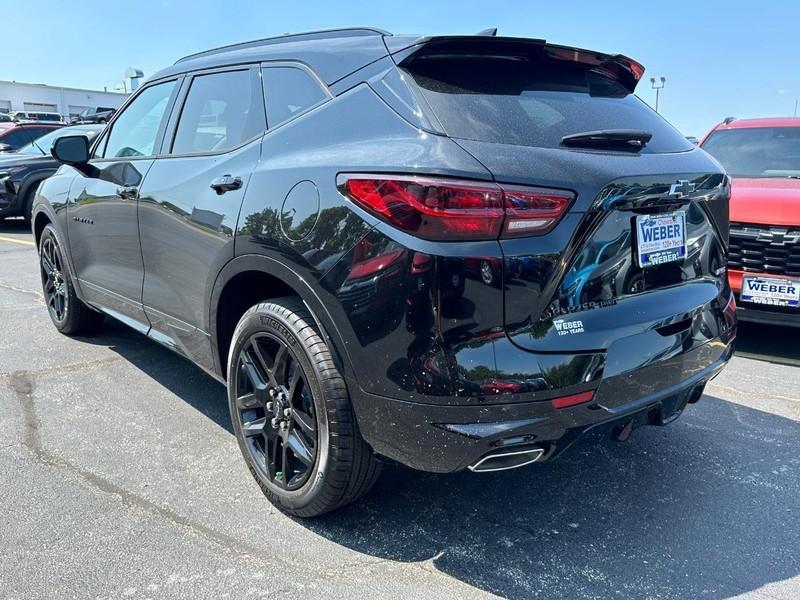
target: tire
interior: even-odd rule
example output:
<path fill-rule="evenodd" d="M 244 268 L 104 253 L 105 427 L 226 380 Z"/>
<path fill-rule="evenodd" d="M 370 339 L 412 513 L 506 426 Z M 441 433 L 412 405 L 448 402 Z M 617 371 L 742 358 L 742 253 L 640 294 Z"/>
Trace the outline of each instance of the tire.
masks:
<path fill-rule="evenodd" d="M 644 291 L 644 279 L 642 273 L 639 273 L 628 278 L 625 283 L 623 293 L 626 294 L 635 293 L 639 292 Z"/>
<path fill-rule="evenodd" d="M 63 334 L 74 335 L 95 332 L 102 326 L 104 315 L 91 309 L 78 298 L 73 285 L 69 266 L 64 257 L 56 230 L 48 223 L 43 230 L 39 244 L 39 261 L 43 292 L 49 315 L 56 328 Z"/>
<path fill-rule="evenodd" d="M 228 359 L 228 391 L 230 412 L 236 438 L 249 469 L 268 499 L 280 510 L 298 517 L 314 517 L 336 509 L 359 498 L 370 489 L 380 474 L 381 466 L 359 432 L 345 383 L 312 317 L 301 301 L 294 297 L 284 297 L 255 305 L 245 312 L 235 329 Z"/>
<path fill-rule="evenodd" d="M 29 186 L 29 188 L 26 192 L 21 208 L 21 215 L 24 219 L 25 223 L 30 224 L 32 216 L 32 206 L 35 194 L 38 184 L 34 184 L 33 186 Z"/>

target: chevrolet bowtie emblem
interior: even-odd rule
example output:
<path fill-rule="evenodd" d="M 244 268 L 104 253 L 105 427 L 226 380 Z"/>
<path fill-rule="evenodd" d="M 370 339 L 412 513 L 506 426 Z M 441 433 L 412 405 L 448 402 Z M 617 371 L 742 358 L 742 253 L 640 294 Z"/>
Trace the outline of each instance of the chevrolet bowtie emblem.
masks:
<path fill-rule="evenodd" d="M 687 180 L 679 180 L 675 183 L 671 184 L 669 191 L 669 195 L 677 198 L 681 198 L 696 190 L 696 186 L 694 183 Z"/>

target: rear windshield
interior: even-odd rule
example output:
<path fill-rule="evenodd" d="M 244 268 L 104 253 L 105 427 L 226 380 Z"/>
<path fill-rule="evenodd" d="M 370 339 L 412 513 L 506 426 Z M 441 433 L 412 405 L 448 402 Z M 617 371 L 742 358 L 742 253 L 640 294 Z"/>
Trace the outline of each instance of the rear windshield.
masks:
<path fill-rule="evenodd" d="M 800 127 L 760 127 L 723 130 L 714 131 L 703 143 L 703 148 L 718 160 L 730 175 L 737 177 L 800 177 Z"/>
<path fill-rule="evenodd" d="M 608 129 L 627 129 L 650 132 L 653 137 L 642 152 L 659 153 L 691 150 L 693 145 L 642 101 L 609 77 L 565 61 L 537 61 L 516 57 L 483 56 L 479 57 L 431 56 L 414 60 L 406 69 L 411 75 L 447 134 L 451 137 L 519 145 L 557 148 L 565 135 Z"/>

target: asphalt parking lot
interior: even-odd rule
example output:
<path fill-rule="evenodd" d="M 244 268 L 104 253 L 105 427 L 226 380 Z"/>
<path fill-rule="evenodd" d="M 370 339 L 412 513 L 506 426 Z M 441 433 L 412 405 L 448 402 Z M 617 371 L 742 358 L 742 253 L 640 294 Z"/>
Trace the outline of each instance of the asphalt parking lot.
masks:
<path fill-rule="evenodd" d="M 136 333 L 111 323 L 97 338 L 68 339 L 52 328 L 43 305 L 32 238 L 20 220 L 0 223 L 0 598 L 212 598 L 285 597 L 344 598 L 474 598 L 492 596 L 515 598 L 799 598 L 800 588 L 800 333 L 768 327 L 742 327 L 738 354 L 701 401 L 670 427 L 639 429 L 625 445 L 593 437 L 556 462 L 504 473 L 437 476 L 391 466 L 368 497 L 339 512 L 313 521 L 292 520 L 272 508 L 249 475 L 233 437 L 223 388 L 192 365 Z"/>

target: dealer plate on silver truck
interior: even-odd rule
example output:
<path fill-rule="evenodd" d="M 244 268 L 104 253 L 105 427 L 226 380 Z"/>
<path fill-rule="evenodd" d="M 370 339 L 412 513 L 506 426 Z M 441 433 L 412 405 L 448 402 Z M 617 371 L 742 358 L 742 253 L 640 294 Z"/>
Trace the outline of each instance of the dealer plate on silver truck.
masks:
<path fill-rule="evenodd" d="M 686 236 L 685 215 L 683 211 L 656 215 L 641 215 L 636 217 L 637 262 L 641 268 L 645 268 L 666 263 L 683 260 L 686 255 Z"/>
<path fill-rule="evenodd" d="M 741 302 L 796 308 L 800 305 L 800 281 L 782 278 L 760 277 L 751 277 L 745 276 L 742 281 Z"/>

